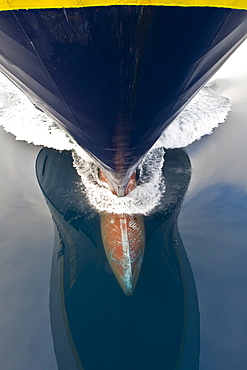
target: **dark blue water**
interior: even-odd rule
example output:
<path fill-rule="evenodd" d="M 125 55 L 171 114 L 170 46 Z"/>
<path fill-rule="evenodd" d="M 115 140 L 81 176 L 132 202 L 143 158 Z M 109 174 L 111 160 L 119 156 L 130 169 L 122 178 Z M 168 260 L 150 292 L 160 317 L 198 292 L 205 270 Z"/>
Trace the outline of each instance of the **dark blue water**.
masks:
<path fill-rule="evenodd" d="M 0 361 L 2 369 L 58 369 L 75 369 L 83 366 L 85 370 L 106 369 L 218 369 L 245 369 L 247 357 L 246 286 L 247 248 L 246 244 L 247 178 L 245 167 L 247 155 L 245 142 L 246 128 L 239 112 L 233 111 L 229 120 L 212 135 L 187 148 L 191 166 L 186 154 L 180 151 L 169 151 L 164 172 L 168 186 L 166 195 L 162 200 L 163 206 L 153 215 L 145 218 L 146 236 L 146 250 L 142 271 L 133 297 L 125 297 L 115 280 L 104 257 L 99 231 L 99 217 L 90 211 L 85 200 L 82 207 L 78 207 L 79 192 L 64 194 L 64 189 L 78 189 L 76 178 L 70 175 L 70 186 L 63 174 L 50 171 L 48 179 L 43 182 L 47 204 L 36 181 L 34 165 L 39 149 L 13 140 L 11 136 L 1 132 L 2 159 L 1 164 L 1 246 L 0 270 L 1 318 Z M 46 177 L 50 162 L 44 156 L 40 176 Z M 69 167 L 69 156 L 65 153 L 59 165 Z M 55 238 L 52 217 L 55 223 Z"/>

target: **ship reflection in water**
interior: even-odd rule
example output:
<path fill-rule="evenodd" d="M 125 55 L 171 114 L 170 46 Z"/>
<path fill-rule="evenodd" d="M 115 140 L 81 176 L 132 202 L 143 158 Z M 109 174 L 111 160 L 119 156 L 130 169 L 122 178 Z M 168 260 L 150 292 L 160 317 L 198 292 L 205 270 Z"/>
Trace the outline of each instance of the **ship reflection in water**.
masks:
<path fill-rule="evenodd" d="M 80 179 L 72 164 L 71 154 L 65 151 L 61 153 L 51 149 L 42 149 L 37 158 L 36 167 L 37 178 L 53 217 L 55 225 L 55 237 L 51 276 L 50 311 L 55 352 L 59 369 L 112 370 L 140 369 L 145 370 L 184 369 L 193 370 L 199 368 L 199 315 L 197 297 L 193 275 L 177 227 L 177 222 L 180 206 L 189 184 L 191 172 L 190 162 L 185 152 L 181 150 L 166 150 L 163 172 L 166 182 L 166 189 L 159 207 L 149 217 L 106 214 L 100 216 L 91 210 L 80 188 Z M 134 223 L 141 241 L 138 245 L 140 262 L 143 256 L 145 239 L 145 256 L 134 294 L 127 298 L 123 293 L 114 276 L 118 275 L 117 268 L 109 264 L 109 253 L 107 258 L 107 248 L 114 238 L 114 232 L 110 228 L 110 224 Z M 139 271 L 134 275 L 138 278 Z"/>

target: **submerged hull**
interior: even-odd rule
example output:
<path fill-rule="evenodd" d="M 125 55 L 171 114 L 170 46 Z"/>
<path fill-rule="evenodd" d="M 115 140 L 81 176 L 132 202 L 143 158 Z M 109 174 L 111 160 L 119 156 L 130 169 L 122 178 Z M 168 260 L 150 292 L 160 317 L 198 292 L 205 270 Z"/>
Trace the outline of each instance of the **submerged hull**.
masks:
<path fill-rule="evenodd" d="M 125 294 L 129 296 L 133 294 L 141 269 L 143 261 L 145 245 L 145 229 L 143 216 L 140 214 L 116 214 L 104 211 L 100 214 L 101 236 L 108 262 L 117 280 Z M 129 194 L 136 186 L 135 176 L 132 175 L 126 189 L 125 195 Z M 108 181 L 101 171 L 100 176 L 101 181 L 107 185 L 108 185 Z"/>
<path fill-rule="evenodd" d="M 107 6 L 70 9 L 37 9 L 0 12 L 0 69 L 28 95 L 36 106 L 51 116 L 85 149 L 92 155 L 107 175 L 109 180 L 117 193 L 122 194 L 129 178 L 146 153 L 158 138 L 163 130 L 167 127 L 194 95 L 200 89 L 244 39 L 247 32 L 247 12 L 242 10 L 211 8 L 156 6 Z"/>
<path fill-rule="evenodd" d="M 124 292 L 128 296 L 133 294 L 141 269 L 144 254 L 145 240 L 145 229 L 142 215 L 135 215 L 102 213 L 100 216 L 101 226 L 101 231 L 102 239 L 106 255 L 110 266 L 116 278 Z"/>
<path fill-rule="evenodd" d="M 85 195 L 77 190 L 81 180 L 73 167 L 70 153 L 44 149 L 37 156 L 36 169 L 37 178 L 50 210 L 55 224 L 55 239 L 51 275 L 50 308 L 52 332 L 59 370 L 75 369 L 96 370 L 101 369 L 114 370 L 137 369 L 148 370 L 152 369 L 159 370 L 199 370 L 199 313 L 195 283 L 188 259 L 176 225 L 181 203 L 189 184 L 191 171 L 189 160 L 185 152 L 178 150 L 167 151 L 165 164 L 162 171 L 166 179 L 168 192 L 163 195 L 160 212 L 150 217 L 145 217 L 146 240 L 145 255 L 142 269 L 134 296 L 126 298 L 119 287 L 112 273 L 105 255 L 101 239 L 99 214 L 89 213 Z M 64 170 L 69 176 L 63 176 Z"/>

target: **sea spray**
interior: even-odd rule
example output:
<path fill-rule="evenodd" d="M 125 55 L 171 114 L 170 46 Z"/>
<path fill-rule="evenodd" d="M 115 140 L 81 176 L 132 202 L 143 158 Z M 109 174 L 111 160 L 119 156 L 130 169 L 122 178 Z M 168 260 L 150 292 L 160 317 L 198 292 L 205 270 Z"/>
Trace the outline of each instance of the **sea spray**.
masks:
<path fill-rule="evenodd" d="M 80 177 L 88 199 L 90 203 L 97 211 L 101 212 L 105 211 L 109 213 L 122 214 L 120 213 L 131 214 L 140 214 L 147 215 L 158 205 L 163 192 L 165 191 L 165 184 L 164 179 L 162 176 L 162 169 L 164 161 L 164 148 L 158 148 L 149 151 L 140 166 L 140 172 L 139 183 L 137 187 L 125 197 L 118 197 L 111 192 L 106 183 L 101 181 L 98 176 L 98 170 L 95 162 L 91 159 L 84 156 L 84 154 L 80 155 L 80 151 L 72 150 L 73 156 L 74 164 Z"/>
<path fill-rule="evenodd" d="M 11 82 L 4 76 L 0 72 L 0 124 L 6 132 L 13 134 L 17 140 L 24 141 L 30 144 L 52 148 L 59 150 L 72 150 L 74 146 L 70 136 L 45 114 L 39 110 L 35 108 L 28 98 Z"/>
<path fill-rule="evenodd" d="M 203 136 L 211 134 L 215 128 L 219 127 L 219 124 L 224 122 L 231 108 L 230 100 L 227 98 L 216 94 L 209 86 L 213 86 L 213 82 L 200 90 L 196 96 L 191 101 L 164 132 L 154 145 L 154 147 L 158 147 L 163 146 L 168 149 L 180 148 L 185 147 L 197 140 L 200 140 Z"/>

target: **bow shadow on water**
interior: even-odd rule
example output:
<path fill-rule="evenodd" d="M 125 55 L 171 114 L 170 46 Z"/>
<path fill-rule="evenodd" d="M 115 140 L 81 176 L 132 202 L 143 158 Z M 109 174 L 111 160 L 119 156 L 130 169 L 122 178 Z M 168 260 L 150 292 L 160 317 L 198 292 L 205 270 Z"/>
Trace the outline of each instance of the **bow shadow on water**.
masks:
<path fill-rule="evenodd" d="M 55 352 L 59 369 L 111 370 L 136 369 L 148 370 L 199 369 L 199 316 L 197 296 L 192 271 L 177 228 L 177 221 L 182 201 L 189 184 L 191 173 L 191 168 L 188 156 L 183 150 L 166 150 L 165 163 L 162 171 L 165 178 L 166 188 L 159 205 L 150 216 L 144 216 L 145 240 L 145 253 L 142 267 L 134 294 L 127 298 L 119 286 L 109 265 L 103 246 L 100 225 L 100 215 L 91 209 L 85 196 L 81 190 L 80 178 L 72 164 L 71 153 L 66 151 L 60 152 L 50 149 L 42 149 L 37 157 L 36 166 L 37 178 L 50 210 L 55 224 L 55 239 L 51 275 L 50 298 L 50 312 Z"/>

